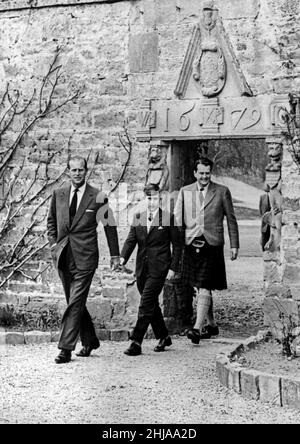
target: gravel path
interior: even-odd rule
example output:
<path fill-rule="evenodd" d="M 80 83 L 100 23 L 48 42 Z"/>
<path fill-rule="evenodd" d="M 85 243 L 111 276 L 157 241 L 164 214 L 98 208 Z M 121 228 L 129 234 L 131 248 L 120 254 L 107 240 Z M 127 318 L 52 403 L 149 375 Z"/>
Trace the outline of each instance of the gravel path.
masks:
<path fill-rule="evenodd" d="M 151 340 L 144 341 L 143 355 L 136 357 L 127 357 L 123 352 L 128 343 L 104 342 L 92 357 L 86 359 L 76 357 L 68 364 L 59 366 L 53 363 L 57 352 L 56 344 L 0 347 L 0 372 L 1 376 L 0 423 L 96 423 L 100 424 L 115 423 L 155 423 L 159 424 L 188 423 L 300 423 L 300 412 L 245 400 L 237 394 L 221 386 L 218 381 L 215 372 L 215 355 L 221 351 L 227 351 L 229 345 L 215 340 L 203 341 L 200 346 L 194 346 L 184 337 L 174 338 L 172 347 L 166 353 L 154 353 L 153 348 L 157 341 Z"/>

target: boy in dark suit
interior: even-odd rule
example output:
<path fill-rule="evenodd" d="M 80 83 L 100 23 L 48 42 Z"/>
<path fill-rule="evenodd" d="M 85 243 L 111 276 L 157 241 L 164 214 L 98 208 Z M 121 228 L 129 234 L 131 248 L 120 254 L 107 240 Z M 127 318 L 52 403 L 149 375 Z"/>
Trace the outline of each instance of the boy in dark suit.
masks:
<path fill-rule="evenodd" d="M 178 229 L 174 226 L 174 217 L 160 208 L 160 190 L 158 185 L 150 184 L 145 187 L 144 191 L 147 202 L 147 210 L 140 213 L 135 214 L 128 236 L 125 242 L 121 253 L 120 264 L 126 264 L 137 244 L 138 248 L 136 263 L 136 272 L 137 286 L 141 295 L 141 299 L 138 314 L 138 319 L 130 338 L 132 342 L 125 354 L 133 356 L 141 354 L 141 344 L 150 323 L 154 333 L 159 342 L 154 351 L 159 352 L 164 351 L 165 347 L 172 344 L 171 339 L 168 333 L 159 304 L 159 297 L 164 285 L 165 279 L 172 279 L 178 270 L 181 253 L 181 246 L 179 233 Z"/>

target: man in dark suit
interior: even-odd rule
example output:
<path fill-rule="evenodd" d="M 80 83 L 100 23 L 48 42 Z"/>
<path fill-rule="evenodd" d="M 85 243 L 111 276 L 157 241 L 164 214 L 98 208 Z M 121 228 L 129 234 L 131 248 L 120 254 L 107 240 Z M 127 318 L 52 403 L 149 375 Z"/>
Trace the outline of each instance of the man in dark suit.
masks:
<path fill-rule="evenodd" d="M 88 357 L 92 350 L 99 347 L 99 342 L 89 313 L 86 307 L 86 302 L 93 277 L 98 264 L 99 257 L 97 235 L 97 226 L 100 219 L 104 227 L 111 256 L 111 267 L 116 268 L 119 264 L 119 248 L 116 224 L 111 210 L 108 205 L 108 201 L 105 195 L 86 183 L 87 165 L 86 159 L 78 156 L 69 159 L 69 172 L 71 183 L 54 191 L 52 197 L 47 222 L 47 230 L 52 256 L 64 289 L 68 306 L 63 315 L 59 342 L 58 347 L 61 351 L 54 361 L 59 364 L 69 362 L 71 358 L 71 353 L 75 348 L 79 334 L 83 347 L 77 356 Z"/>
<path fill-rule="evenodd" d="M 235 260 L 238 256 L 239 240 L 238 226 L 234 212 L 231 195 L 228 188 L 211 181 L 213 162 L 206 157 L 202 157 L 195 163 L 194 174 L 196 182 L 180 189 L 174 212 L 177 224 L 183 229 L 185 246 L 182 275 L 183 283 L 194 288 L 197 296 L 197 315 L 194 328 L 189 331 L 187 335 L 192 342 L 198 344 L 201 339 L 206 339 L 213 335 L 217 335 L 219 331 L 214 319 L 212 305 L 212 290 L 221 290 L 227 288 L 226 274 L 223 247 L 224 247 L 224 232 L 223 221 L 226 216 L 231 248 L 231 260 Z M 203 331 L 204 322 L 207 317 L 208 324 Z"/>
<path fill-rule="evenodd" d="M 167 330 L 159 304 L 159 297 L 164 285 L 165 279 L 172 279 L 178 270 L 181 252 L 181 246 L 178 228 L 174 226 L 174 217 L 160 208 L 160 191 L 158 185 L 148 184 L 144 190 L 147 201 L 147 210 L 140 213 L 135 214 L 130 230 L 129 234 L 124 244 L 121 254 L 120 263 L 126 264 L 137 244 L 138 248 L 136 263 L 136 272 L 137 286 L 141 295 L 141 299 L 138 314 L 138 319 L 130 338 L 132 340 L 131 344 L 124 354 L 135 356 L 141 354 L 141 345 L 149 324 L 151 324 L 155 337 L 160 340 L 154 350 L 158 352 L 164 351 L 166 346 L 170 346 L 172 342 Z"/>

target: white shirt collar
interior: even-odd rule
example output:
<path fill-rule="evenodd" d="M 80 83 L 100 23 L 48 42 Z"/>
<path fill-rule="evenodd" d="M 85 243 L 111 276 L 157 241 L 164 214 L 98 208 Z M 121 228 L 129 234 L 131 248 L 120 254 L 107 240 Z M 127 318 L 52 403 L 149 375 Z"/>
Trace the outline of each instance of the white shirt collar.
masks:
<path fill-rule="evenodd" d="M 82 194 L 83 196 L 84 191 L 85 193 L 86 185 L 86 181 L 82 186 L 78 188 L 78 193 Z M 75 188 L 73 184 L 71 184 L 71 195 L 73 194 L 76 187 Z"/>
<path fill-rule="evenodd" d="M 209 184 L 209 183 L 205 186 L 204 187 L 200 187 L 200 185 L 198 181 L 197 181 L 196 185 L 197 183 L 197 190 L 200 191 L 200 188 L 203 188 L 202 192 L 203 191 L 207 191 Z"/>
<path fill-rule="evenodd" d="M 152 220 L 154 220 L 155 217 L 159 210 L 159 208 L 158 208 L 153 212 L 151 212 L 152 216 Z M 147 207 L 147 220 L 148 218 L 148 217 L 150 213 L 149 209 Z"/>

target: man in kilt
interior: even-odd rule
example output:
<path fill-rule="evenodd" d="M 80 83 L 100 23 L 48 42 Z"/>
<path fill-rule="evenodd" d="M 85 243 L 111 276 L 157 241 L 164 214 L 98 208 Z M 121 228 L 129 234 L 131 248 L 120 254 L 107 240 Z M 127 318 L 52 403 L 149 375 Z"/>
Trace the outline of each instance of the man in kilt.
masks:
<path fill-rule="evenodd" d="M 200 339 L 206 339 L 219 333 L 218 327 L 214 319 L 213 310 L 212 290 L 222 290 L 227 288 L 226 273 L 224 257 L 224 232 L 223 221 L 226 216 L 231 248 L 231 260 L 235 260 L 238 256 L 239 240 L 239 234 L 230 191 L 227 187 L 215 183 L 211 181 L 213 162 L 206 157 L 202 157 L 196 161 L 194 169 L 195 182 L 180 189 L 174 212 L 177 224 L 182 228 L 184 236 L 184 251 L 182 271 L 182 277 L 183 285 L 193 287 L 197 297 L 197 315 L 194 327 L 188 331 L 187 336 L 194 344 L 199 344 Z M 205 318 L 208 324 L 204 327 Z"/>

